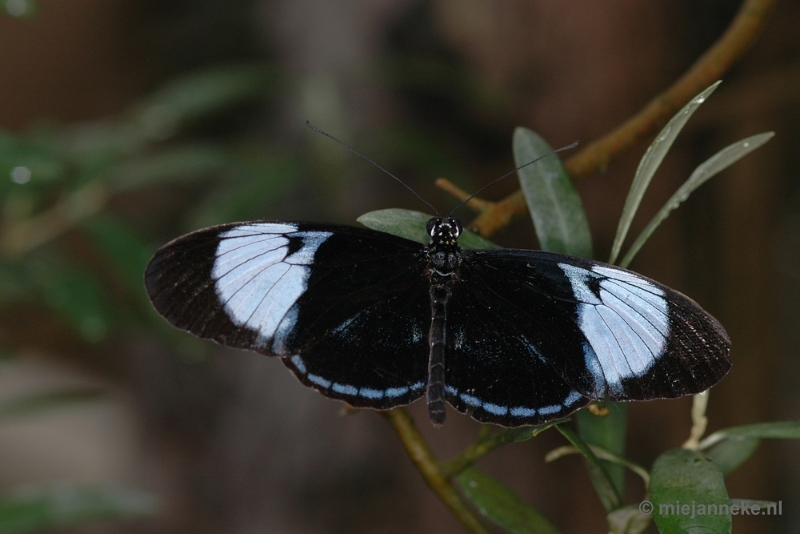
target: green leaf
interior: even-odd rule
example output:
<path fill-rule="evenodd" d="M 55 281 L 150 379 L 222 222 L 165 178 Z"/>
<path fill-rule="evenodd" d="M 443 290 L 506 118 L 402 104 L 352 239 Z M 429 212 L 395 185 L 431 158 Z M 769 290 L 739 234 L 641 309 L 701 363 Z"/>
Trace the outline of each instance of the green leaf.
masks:
<path fill-rule="evenodd" d="M 716 463 L 724 475 L 727 475 L 749 458 L 754 453 L 761 440 L 755 438 L 739 437 L 733 437 L 719 442 L 704 451 L 707 457 Z"/>
<path fill-rule="evenodd" d="M 426 226 L 432 216 L 416 211 L 393 208 L 369 212 L 359 217 L 357 221 L 371 229 L 385 232 L 424 244 L 430 243 L 430 237 L 427 233 Z M 480 249 L 499 248 L 497 245 L 465 229 L 458 240 L 463 249 Z"/>
<path fill-rule="evenodd" d="M 777 421 L 747 425 L 720 430 L 710 435 L 699 444 L 699 448 L 703 450 L 725 439 L 734 437 L 780 439 L 800 439 L 800 421 Z"/>
<path fill-rule="evenodd" d="M 652 516 L 641 511 L 639 506 L 633 505 L 629 505 L 610 512 L 607 516 L 610 534 L 640 534 L 646 530 L 652 521 Z"/>
<path fill-rule="evenodd" d="M 90 487 L 62 484 L 54 487 L 27 489 L 12 496 L 6 495 L 0 501 L 0 532 L 7 534 L 20 534 L 40 531 L 44 529 L 61 528 L 101 521 L 128 519 L 155 515 L 157 511 L 157 503 L 155 497 L 148 493 L 129 489 Z"/>
<path fill-rule="evenodd" d="M 627 267 L 636 254 L 657 228 L 669 215 L 675 209 L 688 198 L 691 193 L 712 177 L 765 143 L 774 136 L 774 132 L 767 132 L 744 139 L 725 148 L 698 166 L 689 178 L 673 195 L 642 231 L 619 264 L 623 267 Z"/>
<path fill-rule="evenodd" d="M 699 445 L 699 449 L 718 465 L 721 471 L 727 475 L 749 458 L 755 451 L 761 439 L 800 439 L 800 421 L 779 421 L 734 427 L 715 432 L 702 441 Z"/>
<path fill-rule="evenodd" d="M 620 507 L 621 502 L 621 498 L 603 465 L 588 445 L 570 429 L 563 425 L 557 425 L 556 428 L 571 444 L 581 452 L 585 459 L 585 463 L 590 478 L 603 505 L 607 511 L 611 511 Z"/>
<path fill-rule="evenodd" d="M 649 185 L 651 180 L 675 139 L 690 117 L 717 87 L 722 82 L 717 82 L 696 96 L 679 111 L 660 132 L 653 143 L 649 146 L 639 165 L 623 209 L 612 248 L 609 263 L 615 263 L 633 219 L 645 192 Z"/>
<path fill-rule="evenodd" d="M 212 145 L 192 145 L 178 147 L 146 155 L 142 155 L 132 160 L 116 166 L 111 172 L 110 183 L 114 190 L 119 192 L 141 188 L 160 183 L 193 181 L 200 177 L 207 176 L 212 173 L 218 173 L 230 165 L 230 158 L 224 150 Z"/>
<path fill-rule="evenodd" d="M 723 474 L 716 464 L 697 451 L 682 449 L 673 449 L 661 455 L 654 464 L 651 475 L 650 495 L 653 516 L 661 534 L 683 534 L 687 532 L 700 532 L 704 527 L 707 531 L 719 534 L 730 533 L 732 528 L 730 509 L 730 501 L 724 483 Z"/>
<path fill-rule="evenodd" d="M 20 398 L 0 402 L 0 418 L 16 417 L 32 415 L 40 412 L 72 404 L 97 400 L 103 393 L 101 390 L 91 389 L 81 390 L 61 392 L 51 392 Z"/>
<path fill-rule="evenodd" d="M 537 510 L 530 506 L 508 487 L 496 479 L 474 468 L 466 468 L 456 478 L 465 496 L 469 499 L 482 515 L 513 534 L 559 534 L 554 526 Z"/>
<path fill-rule="evenodd" d="M 537 161 L 518 170 L 519 181 L 529 209 L 542 250 L 589 258 L 593 257 L 590 231 L 581 200 L 566 170 L 557 156 L 544 156 L 554 151 L 540 136 L 528 129 L 519 127 L 514 130 L 513 141 L 515 164 L 519 167 L 541 158 Z"/>
<path fill-rule="evenodd" d="M 624 457 L 628 407 L 627 403 L 604 403 L 610 412 L 604 417 L 597 417 L 587 410 L 581 410 L 575 414 L 579 435 L 586 443 L 597 446 L 620 458 Z M 622 465 L 604 460 L 600 460 L 606 471 L 618 495 L 625 495 L 625 471 Z"/>
<path fill-rule="evenodd" d="M 217 112 L 237 103 L 253 99 L 264 94 L 273 80 L 268 71 L 261 65 L 240 65 L 221 68 L 218 67 L 188 75 L 178 80 L 173 81 L 154 94 L 134 111 L 134 122 L 140 125 L 155 138 L 165 138 L 174 133 L 181 124 Z"/>

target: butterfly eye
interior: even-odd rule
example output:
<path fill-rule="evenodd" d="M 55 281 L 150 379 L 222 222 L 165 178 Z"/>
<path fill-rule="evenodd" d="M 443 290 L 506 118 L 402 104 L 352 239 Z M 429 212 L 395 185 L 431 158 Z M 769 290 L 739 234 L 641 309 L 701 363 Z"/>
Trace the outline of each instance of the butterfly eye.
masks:
<path fill-rule="evenodd" d="M 455 219 L 457 218 L 450 217 L 448 222 L 451 224 L 454 229 L 454 235 L 456 238 L 459 237 L 463 230 L 463 227 L 460 221 L 461 220 Z"/>
<path fill-rule="evenodd" d="M 429 219 L 426 226 L 426 230 L 429 236 L 433 237 L 435 229 L 441 224 L 442 220 L 440 217 L 436 217 Z"/>

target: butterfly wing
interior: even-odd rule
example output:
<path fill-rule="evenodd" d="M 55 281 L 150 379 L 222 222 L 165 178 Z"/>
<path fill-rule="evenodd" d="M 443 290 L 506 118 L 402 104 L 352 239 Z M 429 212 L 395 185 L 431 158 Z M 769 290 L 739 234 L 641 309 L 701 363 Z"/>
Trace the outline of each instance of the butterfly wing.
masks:
<path fill-rule="evenodd" d="M 172 241 L 158 251 L 146 269 L 145 286 L 156 309 L 174 326 L 229 346 L 279 357 L 303 383 L 330 397 L 341 399 L 355 406 L 383 409 L 411 402 L 423 394 L 427 372 L 427 331 L 431 308 L 421 244 L 372 230 L 339 225 L 284 222 L 254 222 L 230 224 L 201 230 Z"/>
<path fill-rule="evenodd" d="M 445 362 L 446 394 L 448 402 L 460 412 L 469 414 L 477 420 L 508 426 L 535 425 L 559 418 L 589 403 L 591 399 L 566 381 L 553 361 L 562 357 L 557 351 L 559 346 L 546 340 L 548 332 L 533 320 L 533 327 L 530 323 L 523 329 L 510 314 L 514 313 L 503 300 L 479 287 L 473 287 L 463 279 L 454 289 L 448 306 L 448 350 Z M 465 273 L 462 262 L 462 278 Z"/>
<path fill-rule="evenodd" d="M 597 262 L 538 251 L 516 250 L 465 251 L 461 267 L 461 281 L 452 297 L 448 320 L 451 335 L 447 364 L 448 400 L 460 411 L 471 411 L 474 418 L 504 425 L 538 424 L 565 416 L 593 399 L 630 400 L 672 398 L 703 391 L 718 382 L 730 369 L 730 340 L 721 325 L 688 297 L 633 272 Z M 511 377 L 512 383 L 498 383 L 497 376 Z M 479 329 L 481 336 L 466 335 Z"/>

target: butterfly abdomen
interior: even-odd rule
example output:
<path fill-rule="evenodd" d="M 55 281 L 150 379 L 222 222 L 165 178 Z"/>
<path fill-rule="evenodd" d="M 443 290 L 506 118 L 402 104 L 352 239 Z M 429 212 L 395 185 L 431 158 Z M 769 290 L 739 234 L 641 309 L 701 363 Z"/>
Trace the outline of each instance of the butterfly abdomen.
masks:
<path fill-rule="evenodd" d="M 427 272 L 430 281 L 431 323 L 428 340 L 430 348 L 428 372 L 427 398 L 429 417 L 434 425 L 439 426 L 446 420 L 446 383 L 445 362 L 448 343 L 447 336 L 447 316 L 448 304 L 459 275 L 458 269 L 461 258 L 461 250 L 457 243 L 457 238 L 461 226 L 447 224 L 448 221 L 440 220 L 438 225 L 432 227 L 434 231 L 429 228 L 433 240 L 428 249 L 429 264 Z"/>

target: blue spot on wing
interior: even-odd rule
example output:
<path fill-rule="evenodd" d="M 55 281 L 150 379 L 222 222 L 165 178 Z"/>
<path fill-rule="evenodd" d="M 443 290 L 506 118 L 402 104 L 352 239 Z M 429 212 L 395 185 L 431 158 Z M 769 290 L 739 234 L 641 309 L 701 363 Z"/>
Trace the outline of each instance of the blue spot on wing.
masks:
<path fill-rule="evenodd" d="M 537 408 L 526 406 L 517 406 L 511 407 L 483 401 L 479 397 L 465 393 L 461 393 L 453 386 L 447 385 L 445 389 L 448 396 L 452 399 L 459 399 L 469 406 L 476 409 L 481 409 L 495 416 L 509 416 L 513 418 L 526 419 L 531 419 L 537 416 L 547 416 L 568 410 L 572 406 L 586 398 L 577 391 L 571 391 L 561 404 L 555 404 Z"/>
<path fill-rule="evenodd" d="M 524 418 L 528 418 L 536 416 L 536 410 L 532 408 L 522 407 L 515 407 L 510 410 L 510 415 L 513 417 Z"/>
<path fill-rule="evenodd" d="M 492 403 L 485 402 L 481 404 L 482 408 L 488 412 L 498 416 L 506 415 L 509 411 L 508 407 L 502 406 L 497 405 Z"/>
<path fill-rule="evenodd" d="M 563 410 L 565 408 L 561 405 L 550 405 L 552 406 L 547 406 L 539 408 L 538 412 L 542 415 L 551 415 Z"/>
<path fill-rule="evenodd" d="M 344 384 L 334 383 L 331 388 L 334 392 L 346 395 L 354 396 L 359 394 L 359 390 L 353 386 Z"/>
<path fill-rule="evenodd" d="M 298 374 L 306 376 L 308 381 L 326 390 L 332 391 L 341 395 L 371 399 L 393 398 L 402 396 L 406 394 L 410 391 L 418 391 L 424 387 L 424 383 L 420 381 L 408 386 L 383 389 L 378 389 L 366 387 L 357 387 L 353 385 L 337 382 L 333 382 L 317 374 L 307 373 L 306 363 L 300 355 L 295 355 L 287 360 Z"/>
<path fill-rule="evenodd" d="M 368 388 L 362 388 L 358 391 L 360 395 L 366 398 L 373 399 L 377 399 L 381 398 L 385 395 L 385 391 Z"/>

